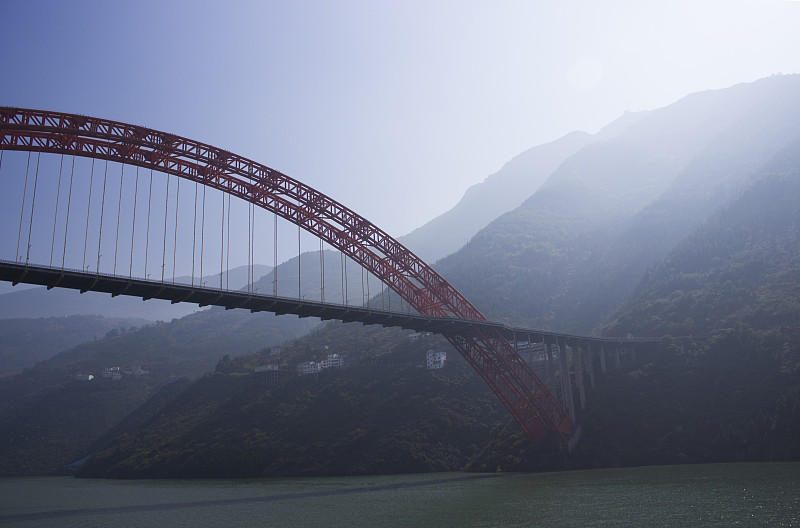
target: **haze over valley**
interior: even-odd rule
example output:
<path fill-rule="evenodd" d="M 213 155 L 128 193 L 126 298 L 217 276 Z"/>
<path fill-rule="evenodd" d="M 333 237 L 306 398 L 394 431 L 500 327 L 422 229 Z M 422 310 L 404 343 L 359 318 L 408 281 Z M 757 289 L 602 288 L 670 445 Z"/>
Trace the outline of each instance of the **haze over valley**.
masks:
<path fill-rule="evenodd" d="M 750 83 L 692 94 L 660 109 L 625 114 L 595 134 L 574 133 L 524 151 L 466 194 L 456 206 L 402 238 L 411 249 L 426 258 L 490 319 L 522 327 L 586 335 L 659 337 L 602 374 L 595 363 L 596 386 L 575 410 L 584 434 L 569 457 L 552 456 L 552 445 L 533 445 L 481 379 L 443 338 L 399 329 L 216 308 L 149 309 L 155 301 L 127 300 L 150 310 L 150 317 L 119 319 L 111 307 L 122 299 L 103 295 L 98 314 L 52 291 L 29 289 L 0 295 L 0 306 L 19 306 L 29 310 L 1 320 L 3 376 L 0 380 L 0 472 L 6 476 L 59 474 L 71 463 L 91 455 L 78 470 L 82 477 L 244 477 L 364 474 L 467 470 L 532 470 L 742 460 L 797 460 L 800 429 L 800 289 L 800 255 L 796 252 L 800 215 L 800 75 L 776 75 Z M 278 295 L 319 299 L 323 291 L 329 302 L 403 306 L 373 283 L 369 301 L 359 268 L 336 253 L 326 249 L 324 257 L 315 250 L 259 270 L 248 288 L 246 271 L 230 272 L 229 288 L 272 293 L 277 272 Z M 347 359 L 349 368 L 325 370 L 314 376 L 297 376 L 297 364 L 330 361 L 332 353 Z M 427 351 L 447 351 L 443 369 L 425 369 Z M 589 374 L 572 365 L 566 386 L 575 393 Z M 279 373 L 271 383 L 256 382 L 268 367 Z M 103 373 L 117 367 L 118 379 Z"/>

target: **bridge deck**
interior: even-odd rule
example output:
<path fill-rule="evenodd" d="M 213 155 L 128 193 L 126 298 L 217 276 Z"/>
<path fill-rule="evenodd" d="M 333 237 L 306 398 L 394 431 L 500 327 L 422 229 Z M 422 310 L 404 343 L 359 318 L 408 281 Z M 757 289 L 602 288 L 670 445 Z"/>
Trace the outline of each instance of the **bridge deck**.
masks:
<path fill-rule="evenodd" d="M 469 328 L 477 326 L 498 329 L 511 341 L 515 338 L 541 341 L 545 338 L 573 341 L 622 344 L 660 341 L 660 338 L 620 338 L 579 335 L 511 327 L 500 323 L 473 320 L 429 317 L 413 313 L 402 313 L 370 308 L 275 296 L 236 290 L 223 290 L 182 283 L 162 282 L 70 269 L 53 268 L 0 260 L 0 280 L 15 283 L 24 283 L 79 290 L 104 292 L 115 296 L 122 295 L 139 297 L 145 300 L 156 298 L 170 301 L 174 303 L 184 302 L 197 304 L 201 306 L 219 306 L 228 309 L 247 309 L 253 312 L 267 311 L 280 315 L 291 314 L 303 317 L 315 317 L 325 320 L 337 319 L 347 322 L 357 322 L 410 329 L 420 332 L 463 334 L 469 332 Z"/>

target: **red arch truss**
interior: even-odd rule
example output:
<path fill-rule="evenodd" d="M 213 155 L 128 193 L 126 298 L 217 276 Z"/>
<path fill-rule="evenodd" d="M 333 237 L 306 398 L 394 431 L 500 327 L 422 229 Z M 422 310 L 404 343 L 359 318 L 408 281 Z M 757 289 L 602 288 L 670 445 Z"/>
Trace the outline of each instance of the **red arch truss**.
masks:
<path fill-rule="evenodd" d="M 352 210 L 305 184 L 269 167 L 222 149 L 183 137 L 134 125 L 93 117 L 40 110 L 0 107 L 0 150 L 32 151 L 81 156 L 129 164 L 184 178 L 238 197 L 275 214 L 303 228 L 342 252 L 378 278 L 423 315 L 480 321 L 487 321 L 486 317 L 430 266 L 381 229 Z M 567 414 L 546 386 L 522 359 L 511 344 L 498 332 L 481 329 L 476 326 L 470 334 L 445 334 L 449 341 L 460 351 L 503 402 L 531 438 L 538 438 L 547 430 L 551 430 L 564 442 L 573 427 Z"/>

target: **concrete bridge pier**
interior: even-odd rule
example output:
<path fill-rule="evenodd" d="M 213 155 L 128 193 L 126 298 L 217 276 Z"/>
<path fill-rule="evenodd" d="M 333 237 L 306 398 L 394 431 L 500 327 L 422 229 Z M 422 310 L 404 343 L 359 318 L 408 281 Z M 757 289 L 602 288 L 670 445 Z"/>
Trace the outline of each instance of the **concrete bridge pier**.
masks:
<path fill-rule="evenodd" d="M 615 353 L 614 357 L 615 363 L 615 369 L 620 369 L 621 364 L 620 357 L 620 350 L 621 350 L 619 346 L 615 346 Z"/>
<path fill-rule="evenodd" d="M 558 350 L 561 375 L 561 385 L 564 402 L 570 417 L 570 418 L 574 424 L 576 420 L 572 391 L 572 387 L 570 371 L 568 359 L 568 347 L 565 342 L 563 345 L 556 340 Z"/>
<path fill-rule="evenodd" d="M 579 397 L 581 410 L 584 410 L 586 405 L 586 394 L 583 373 L 583 357 L 582 350 L 584 345 L 581 343 L 576 343 L 576 347 L 573 347 L 573 361 L 575 368 L 576 383 L 578 388 Z"/>
<path fill-rule="evenodd" d="M 594 345 L 590 343 L 586 343 L 587 361 L 588 370 L 589 372 L 590 386 L 593 391 L 596 387 L 595 373 L 594 350 Z"/>
<path fill-rule="evenodd" d="M 543 336 L 543 342 L 546 354 L 547 362 L 547 376 L 548 374 L 547 384 L 551 392 L 555 394 L 556 393 L 555 378 L 555 369 L 553 360 L 553 356 L 552 347 Z"/>
<path fill-rule="evenodd" d="M 604 374 L 608 373 L 607 372 L 607 367 L 606 363 L 605 348 L 601 343 L 600 348 L 600 364 L 601 372 Z"/>

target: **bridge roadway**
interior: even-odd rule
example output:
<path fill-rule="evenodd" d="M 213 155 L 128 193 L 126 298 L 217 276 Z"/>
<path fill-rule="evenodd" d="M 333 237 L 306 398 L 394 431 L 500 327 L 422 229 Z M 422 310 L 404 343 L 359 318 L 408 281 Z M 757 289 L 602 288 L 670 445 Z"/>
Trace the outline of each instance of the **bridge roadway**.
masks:
<path fill-rule="evenodd" d="M 568 343 L 573 342 L 620 345 L 661 341 L 660 338 L 620 338 L 578 335 L 513 327 L 500 323 L 465 319 L 432 317 L 411 313 L 405 313 L 302 299 L 275 296 L 238 290 L 224 290 L 182 283 L 164 282 L 70 269 L 31 265 L 19 262 L 0 260 L 0 279 L 14 284 L 23 283 L 80 290 L 106 292 L 114 297 L 121 295 L 140 297 L 144 300 L 157 299 L 170 300 L 173 304 L 182 302 L 193 303 L 203 306 L 219 306 L 229 309 L 248 309 L 252 312 L 268 311 L 280 315 L 291 314 L 303 317 L 315 317 L 325 320 L 336 320 L 403 328 L 423 332 L 470 335 L 470 328 L 479 327 L 497 329 L 512 343 L 518 339 L 531 340 L 540 342 L 545 339 Z"/>

